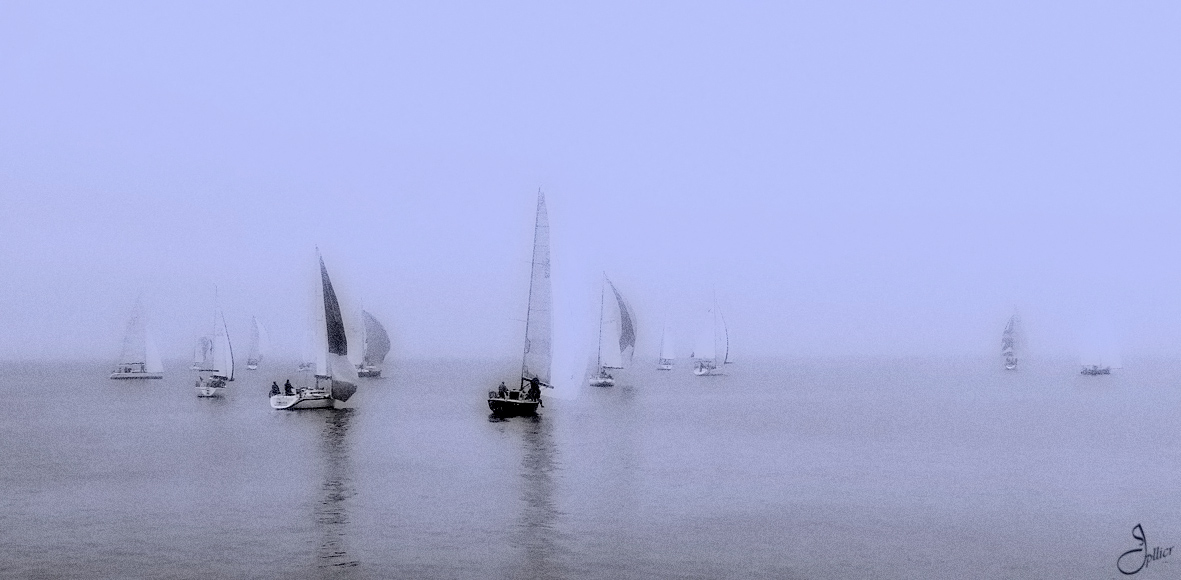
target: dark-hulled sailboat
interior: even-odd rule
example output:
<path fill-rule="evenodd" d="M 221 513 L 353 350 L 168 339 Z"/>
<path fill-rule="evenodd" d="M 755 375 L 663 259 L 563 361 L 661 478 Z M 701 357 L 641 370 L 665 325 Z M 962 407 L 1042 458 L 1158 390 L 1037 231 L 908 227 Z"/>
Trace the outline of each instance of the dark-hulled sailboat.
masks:
<path fill-rule="evenodd" d="M 534 415 L 541 404 L 540 387 L 549 387 L 552 361 L 552 289 L 550 277 L 550 250 L 548 216 L 543 193 L 539 191 L 536 212 L 535 230 L 523 358 L 519 384 L 512 388 L 504 387 L 488 393 L 488 406 L 496 416 Z"/>

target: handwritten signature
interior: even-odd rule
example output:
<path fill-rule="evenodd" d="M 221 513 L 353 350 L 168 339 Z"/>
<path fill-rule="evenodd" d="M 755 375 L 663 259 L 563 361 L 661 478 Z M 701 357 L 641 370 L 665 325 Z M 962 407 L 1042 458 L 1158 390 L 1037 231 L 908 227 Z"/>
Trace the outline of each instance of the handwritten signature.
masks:
<path fill-rule="evenodd" d="M 1132 537 L 1138 541 L 1139 547 L 1127 551 L 1120 555 L 1117 561 L 1117 567 L 1123 575 L 1134 575 L 1147 567 L 1150 562 L 1170 556 L 1173 546 L 1167 548 L 1155 547 L 1149 552 L 1145 532 L 1139 523 L 1132 528 Z"/>

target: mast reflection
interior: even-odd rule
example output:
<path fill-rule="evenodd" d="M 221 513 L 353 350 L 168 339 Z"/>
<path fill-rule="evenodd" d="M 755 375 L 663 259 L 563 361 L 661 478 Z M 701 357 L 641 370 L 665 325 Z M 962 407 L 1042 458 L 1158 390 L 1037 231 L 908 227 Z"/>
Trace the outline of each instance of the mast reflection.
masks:
<path fill-rule="evenodd" d="M 517 421 L 523 429 L 524 450 L 520 471 L 522 479 L 521 492 L 522 510 L 517 528 L 519 545 L 523 547 L 524 562 L 519 574 L 512 574 L 513 578 L 532 578 L 545 579 L 562 578 L 566 575 L 559 561 L 559 548 L 556 539 L 559 532 L 556 528 L 558 512 L 554 497 L 554 472 L 558 467 L 555 459 L 556 451 L 551 426 L 541 415 Z"/>
<path fill-rule="evenodd" d="M 347 436 L 353 409 L 326 410 L 320 446 L 324 461 L 324 479 L 321 489 L 321 495 L 314 512 L 317 527 L 321 536 L 320 546 L 317 555 L 317 567 L 322 572 L 329 572 L 332 577 L 353 577 L 357 562 L 349 557 L 347 547 L 349 516 L 347 500 L 355 494 L 353 483 L 353 472 L 350 453 L 351 443 Z"/>

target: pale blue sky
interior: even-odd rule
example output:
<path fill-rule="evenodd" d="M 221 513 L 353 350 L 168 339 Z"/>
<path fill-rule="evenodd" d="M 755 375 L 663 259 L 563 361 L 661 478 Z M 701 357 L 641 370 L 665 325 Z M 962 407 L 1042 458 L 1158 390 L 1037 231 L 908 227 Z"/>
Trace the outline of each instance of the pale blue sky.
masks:
<path fill-rule="evenodd" d="M 1181 112 L 1181 6 L 1173 2 L 453 3 L 59 3 L 0 1 L 0 195 L 5 200 L 4 242 L 0 247 L 0 357 L 113 357 L 134 296 L 143 291 L 164 354 L 184 357 L 209 317 L 213 285 L 217 283 L 232 333 L 244 338 L 252 313 L 269 325 L 275 346 L 294 356 L 303 337 L 308 276 L 319 244 L 338 287 L 360 299 L 391 328 L 396 356 L 519 355 L 535 191 L 546 190 L 555 233 L 589 273 L 606 269 L 639 312 L 641 355 L 654 354 L 660 323 L 669 320 L 685 348 L 714 287 L 731 324 L 737 355 L 992 354 L 1012 306 L 1020 306 L 1035 350 L 1069 355 L 1088 320 L 1109 320 L 1126 351 L 1171 355 L 1181 352 Z"/>

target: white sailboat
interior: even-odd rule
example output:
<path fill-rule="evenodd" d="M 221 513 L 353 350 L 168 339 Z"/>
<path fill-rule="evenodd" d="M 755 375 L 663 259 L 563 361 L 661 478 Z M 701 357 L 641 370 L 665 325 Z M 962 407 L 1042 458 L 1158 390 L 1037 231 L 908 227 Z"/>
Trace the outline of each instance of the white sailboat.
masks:
<path fill-rule="evenodd" d="M 247 357 L 246 368 L 249 370 L 257 370 L 269 345 L 269 336 L 264 326 L 258 322 L 257 318 L 252 316 L 251 339 Z"/>
<path fill-rule="evenodd" d="M 622 369 L 633 355 L 636 337 L 633 313 L 622 296 L 609 279 L 604 275 L 601 291 L 600 318 L 597 363 L 598 370 L 597 375 L 591 378 L 589 385 L 603 387 L 615 385 L 614 377 L 610 374 L 609 369 Z M 607 297 L 607 288 L 611 289 L 611 298 Z"/>
<path fill-rule="evenodd" d="M 675 359 L 675 351 L 673 343 L 665 326 L 662 330 L 662 334 L 659 359 L 657 367 L 658 370 L 671 370 Z"/>
<path fill-rule="evenodd" d="M 550 387 L 552 358 L 553 308 L 551 278 L 549 224 L 544 195 L 539 190 L 537 203 L 529 295 L 526 317 L 525 337 L 520 380 L 519 384 L 510 389 L 502 383 L 498 390 L 488 392 L 488 404 L 491 411 L 498 416 L 534 415 L 541 404 L 540 387 Z"/>
<path fill-rule="evenodd" d="M 320 278 L 317 290 L 319 297 L 317 308 L 315 337 L 320 347 L 315 354 L 315 372 L 314 385 L 275 394 L 269 398 L 273 409 L 300 409 L 331 408 L 346 401 L 355 393 L 357 386 L 357 371 L 348 358 L 348 342 L 340 306 L 322 258 L 317 250 Z"/>
<path fill-rule="evenodd" d="M 210 378 L 198 377 L 195 386 L 195 390 L 198 397 L 219 397 L 223 395 L 228 381 L 234 381 L 234 362 L 233 351 L 223 313 L 219 308 L 215 308 L 214 334 L 212 341 L 212 368 L 206 369 L 210 374 Z"/>
<path fill-rule="evenodd" d="M 163 379 L 163 365 L 154 342 L 147 329 L 145 318 L 142 313 L 141 301 L 137 300 L 127 326 L 118 363 L 110 375 L 110 379 Z"/>
<path fill-rule="evenodd" d="M 210 357 L 211 354 L 212 342 L 210 338 L 206 336 L 202 336 L 197 341 L 194 348 L 194 354 L 193 361 L 190 367 L 191 370 L 201 370 L 208 367 L 212 364 Z"/>
<path fill-rule="evenodd" d="M 382 372 L 382 366 L 385 358 L 388 354 L 391 346 L 388 334 L 379 321 L 369 312 L 362 310 L 362 314 L 364 330 L 363 339 L 362 360 L 358 368 L 358 377 L 380 377 Z"/>
<path fill-rule="evenodd" d="M 707 327 L 698 334 L 694 350 L 694 366 L 693 373 L 698 376 L 720 374 L 723 364 L 730 364 L 729 355 L 729 340 L 728 329 L 719 308 L 715 297 L 713 306 L 708 312 L 708 318 Z"/>
<path fill-rule="evenodd" d="M 1018 315 L 1015 312 L 1008 321 L 1003 332 L 1002 341 L 1001 353 L 1004 358 L 1005 369 L 1010 370 L 1016 370 L 1019 359 L 1017 355 L 1020 345 L 1020 323 Z"/>
<path fill-rule="evenodd" d="M 301 372 L 314 372 L 316 369 L 316 352 L 318 351 L 314 334 L 310 329 L 305 332 L 304 340 L 302 344 L 300 357 L 297 370 Z M 314 326 L 314 323 L 309 324 Z"/>

